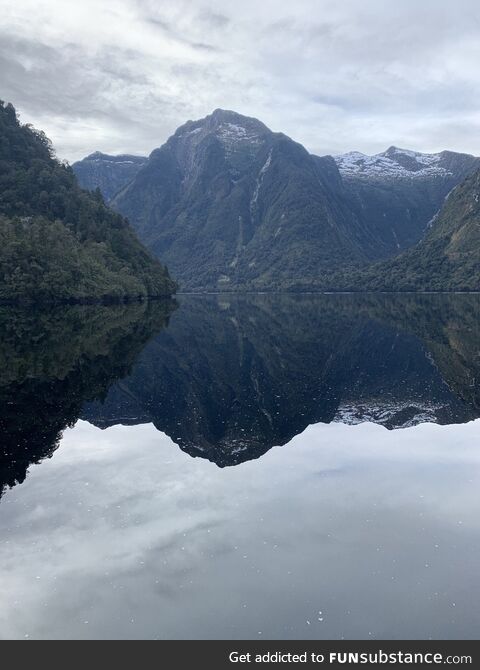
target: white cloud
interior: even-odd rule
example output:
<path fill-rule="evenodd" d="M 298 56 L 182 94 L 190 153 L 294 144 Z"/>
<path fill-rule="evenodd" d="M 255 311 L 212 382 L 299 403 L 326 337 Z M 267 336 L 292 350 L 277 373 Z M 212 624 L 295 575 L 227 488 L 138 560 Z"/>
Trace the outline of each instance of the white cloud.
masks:
<path fill-rule="evenodd" d="M 32 122 L 52 137 L 60 157 L 75 159 L 93 151 L 148 153 L 188 119 L 204 116 L 219 106 L 260 118 L 274 130 L 281 130 L 317 153 L 336 153 L 353 149 L 374 153 L 392 144 L 430 151 L 446 148 L 480 154 L 480 113 L 478 105 L 480 44 L 478 38 L 480 7 L 472 0 L 459 0 L 456 4 L 407 0 L 397 4 L 371 0 L 359 1 L 301 0 L 293 4 L 247 0 L 242 3 L 197 0 L 186 2 L 139 0 L 85 0 L 81 4 L 56 0 L 25 0 L 21 3 L 1 0 L 2 24 L 0 31 L 1 97 L 15 103 L 25 121 Z"/>

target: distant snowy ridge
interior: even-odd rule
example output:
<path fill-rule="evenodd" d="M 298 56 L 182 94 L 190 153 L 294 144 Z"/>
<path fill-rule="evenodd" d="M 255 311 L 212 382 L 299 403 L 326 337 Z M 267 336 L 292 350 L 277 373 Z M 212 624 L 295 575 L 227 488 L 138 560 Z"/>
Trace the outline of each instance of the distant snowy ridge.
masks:
<path fill-rule="evenodd" d="M 110 163 L 115 165 L 128 164 L 143 164 L 147 162 L 147 157 L 136 155 L 125 154 L 111 155 L 97 151 L 83 158 L 84 161 L 88 161 L 92 163 L 99 163 L 106 165 Z"/>
<path fill-rule="evenodd" d="M 436 176 L 445 177 L 453 173 L 443 165 L 445 152 L 429 154 L 402 149 L 392 146 L 384 152 L 370 156 L 356 151 L 334 156 L 336 162 L 340 172 L 345 177 L 351 177 L 373 179 L 393 178 L 398 179 L 415 179 Z"/>

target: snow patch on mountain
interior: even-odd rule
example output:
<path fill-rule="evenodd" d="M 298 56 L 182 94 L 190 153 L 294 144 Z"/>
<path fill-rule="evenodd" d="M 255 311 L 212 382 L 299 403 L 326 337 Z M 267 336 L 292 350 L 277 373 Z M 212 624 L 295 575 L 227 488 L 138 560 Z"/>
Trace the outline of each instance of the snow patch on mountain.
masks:
<path fill-rule="evenodd" d="M 434 176 L 443 177 L 453 174 L 442 164 L 444 157 L 442 153 L 428 154 L 402 149 L 395 147 L 391 147 L 384 152 L 373 155 L 368 155 L 355 151 L 333 157 L 343 177 L 350 178 L 381 179 L 421 179 Z"/>
<path fill-rule="evenodd" d="M 240 125 L 228 122 L 226 122 L 220 126 L 219 130 L 219 134 L 225 137 L 245 139 L 248 134 L 246 128 Z"/>
<path fill-rule="evenodd" d="M 234 152 L 238 149 L 247 150 L 251 152 L 255 152 L 261 142 L 256 129 L 247 127 L 229 122 L 224 122 L 217 127 L 216 134 L 225 148 L 227 155 Z"/>
<path fill-rule="evenodd" d="M 114 165 L 131 164 L 143 164 L 147 162 L 147 157 L 126 154 L 114 155 L 110 155 L 97 151 L 85 157 L 82 161 L 87 161 L 93 163 L 98 163 L 103 165 L 110 164 Z"/>
<path fill-rule="evenodd" d="M 240 154 L 254 156 L 263 142 L 262 136 L 265 132 L 263 124 L 254 120 L 240 117 L 235 113 L 218 110 L 199 122 L 189 122 L 177 130 L 173 137 L 177 145 L 177 150 L 180 164 L 189 172 L 192 167 L 196 148 L 209 136 L 215 136 L 222 144 L 228 158 Z"/>
<path fill-rule="evenodd" d="M 399 402 L 380 399 L 367 399 L 363 402 L 351 402 L 345 401 L 340 404 L 332 422 L 354 425 L 365 422 L 370 422 L 389 427 L 402 428 L 410 427 L 422 423 L 437 422 L 437 412 L 445 406 L 438 403 L 418 403 L 414 401 Z"/>
<path fill-rule="evenodd" d="M 197 134 L 202 131 L 202 129 L 201 127 L 197 127 L 192 130 L 187 132 L 186 135 L 193 135 Z"/>

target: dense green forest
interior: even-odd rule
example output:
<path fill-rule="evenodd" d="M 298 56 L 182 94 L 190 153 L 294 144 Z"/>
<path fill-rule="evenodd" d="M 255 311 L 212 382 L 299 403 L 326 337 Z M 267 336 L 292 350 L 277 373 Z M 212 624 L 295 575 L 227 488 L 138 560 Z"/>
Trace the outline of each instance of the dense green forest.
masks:
<path fill-rule="evenodd" d="M 125 219 L 107 207 L 100 192 L 91 193 L 80 189 L 71 168 L 56 159 L 50 142 L 44 133 L 26 125 L 21 125 L 13 105 L 0 102 L 0 302 L 72 302 L 96 300 L 118 300 L 169 295 L 175 291 L 176 285 L 170 278 L 167 270 L 141 244 Z"/>

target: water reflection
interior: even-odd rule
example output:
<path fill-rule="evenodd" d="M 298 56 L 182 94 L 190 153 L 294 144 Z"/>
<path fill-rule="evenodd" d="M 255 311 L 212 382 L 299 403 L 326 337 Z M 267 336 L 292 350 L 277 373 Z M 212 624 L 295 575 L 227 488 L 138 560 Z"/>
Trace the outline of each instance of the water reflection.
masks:
<path fill-rule="evenodd" d="M 480 295 L 385 296 L 291 296 L 211 296 L 183 298 L 180 309 L 172 316 L 171 325 L 146 345 L 129 378 L 113 385 L 103 402 L 85 406 L 83 417 L 100 427 L 151 422 L 191 455 L 207 458 L 221 466 L 234 465 L 261 456 L 273 446 L 285 444 L 312 423 L 337 421 L 351 423 L 373 421 L 391 429 L 429 422 L 444 424 L 465 422 L 480 416 Z"/>
<path fill-rule="evenodd" d="M 57 448 L 63 429 L 75 423 L 85 401 L 104 397 L 114 380 L 127 376 L 136 358 L 150 336 L 163 328 L 175 306 L 174 302 L 154 302 L 148 305 L 142 303 L 119 307 L 71 307 L 43 312 L 0 307 L 0 494 L 5 486 L 24 481 L 29 465 L 51 455 Z"/>
<path fill-rule="evenodd" d="M 480 296 L 259 296 L 182 296 L 179 304 L 152 303 L 113 308 L 81 307 L 44 313 L 0 310 L 0 485 L 4 493 L 0 505 L 0 636 L 4 638 L 326 638 L 477 638 L 480 622 L 478 577 L 480 478 L 480 364 Z"/>
<path fill-rule="evenodd" d="M 27 482 L 7 492 L 0 507 L 0 635 L 5 638 L 122 638 L 332 639 L 477 638 L 480 624 L 478 562 L 480 547 L 479 495 L 480 485 L 480 420 L 459 426 L 420 425 L 392 432 L 370 422 L 353 426 L 335 423 L 311 426 L 284 448 L 274 448 L 262 458 L 235 468 L 219 469 L 202 459 L 192 459 L 152 426 L 116 426 L 102 431 L 83 421 L 67 431 L 54 458 L 32 467 Z"/>
<path fill-rule="evenodd" d="M 480 295 L 381 296 L 329 295 L 258 295 L 254 296 L 183 296 L 179 310 L 174 303 L 141 304 L 119 307 L 76 307 L 44 313 L 5 309 L 0 310 L 0 487 L 24 480 L 28 465 L 54 453 L 62 430 L 82 416 L 98 427 L 152 423 L 190 455 L 207 458 L 222 467 L 257 458 L 274 446 L 285 444 L 311 424 L 335 422 L 354 423 L 371 421 L 392 429 L 428 422 L 445 424 L 466 422 L 480 416 Z"/>

